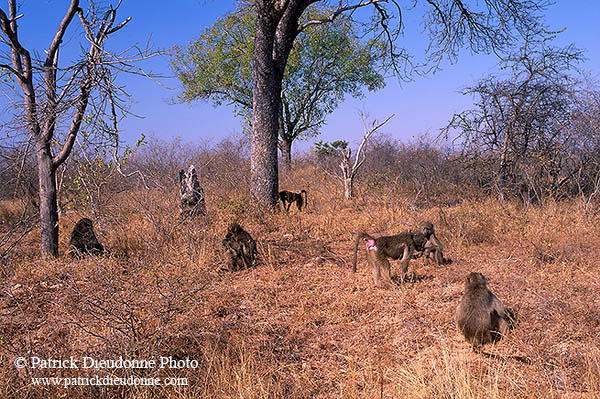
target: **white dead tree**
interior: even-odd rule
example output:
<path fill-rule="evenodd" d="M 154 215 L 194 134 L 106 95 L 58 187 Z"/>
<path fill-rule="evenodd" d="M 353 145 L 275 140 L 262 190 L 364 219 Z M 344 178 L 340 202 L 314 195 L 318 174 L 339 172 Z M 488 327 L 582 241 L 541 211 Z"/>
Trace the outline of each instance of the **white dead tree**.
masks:
<path fill-rule="evenodd" d="M 181 170 L 179 174 L 180 186 L 180 197 L 181 217 L 193 217 L 198 214 L 205 217 L 207 215 L 204 192 L 200 185 L 194 165 L 192 163 L 187 171 Z"/>
<path fill-rule="evenodd" d="M 84 125 L 89 134 L 101 135 L 106 134 L 117 143 L 118 139 L 117 123 L 128 111 L 123 102 L 129 95 L 114 80 L 119 71 L 149 76 L 134 64 L 161 53 L 147 47 L 141 48 L 132 42 L 131 47 L 122 51 L 112 51 L 105 45 L 108 39 L 123 28 L 132 18 L 127 18 L 118 23 L 116 17 L 121 1 L 115 6 L 104 6 L 104 2 L 92 0 L 85 2 L 86 9 L 81 8 L 79 0 L 71 0 L 66 3 L 66 11 L 53 36 L 36 38 L 50 42 L 42 51 L 26 49 L 21 41 L 17 23 L 20 18 L 27 19 L 27 14 L 19 14 L 21 4 L 13 0 L 8 0 L 8 13 L 0 7 L 0 73 L 9 75 L 8 84 L 1 83 L 13 106 L 11 109 L 18 124 L 14 131 L 25 130 L 32 139 L 34 145 L 38 176 L 41 252 L 44 257 L 56 257 L 58 253 L 57 169 L 65 162 L 70 155 L 79 132 Z M 71 25 L 73 29 L 81 29 L 79 59 L 72 59 L 66 62 L 59 56 L 60 50 L 65 44 L 64 36 Z"/>
<path fill-rule="evenodd" d="M 378 125 L 377 120 L 373 120 L 370 125 L 367 122 L 367 115 L 361 111 L 360 115 L 363 123 L 364 135 L 358 148 L 354 162 L 351 166 L 351 156 L 352 158 L 351 148 L 346 149 L 348 150 L 341 149 L 340 152 L 342 159 L 340 166 L 342 173 L 341 179 L 342 179 L 344 185 L 345 199 L 348 200 L 353 197 L 353 186 L 355 177 L 366 159 L 365 146 L 370 136 L 376 131 L 387 123 L 390 119 L 394 117 L 394 113 Z"/>

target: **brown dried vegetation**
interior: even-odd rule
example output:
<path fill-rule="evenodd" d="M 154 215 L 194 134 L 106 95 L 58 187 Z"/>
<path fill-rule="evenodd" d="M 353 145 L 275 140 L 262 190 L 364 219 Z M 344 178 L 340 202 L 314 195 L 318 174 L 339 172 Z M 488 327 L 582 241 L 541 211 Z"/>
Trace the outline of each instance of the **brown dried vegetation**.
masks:
<path fill-rule="evenodd" d="M 94 221 L 99 239 L 111 254 L 104 257 L 73 260 L 64 256 L 50 262 L 37 260 L 37 231 L 33 231 L 4 259 L 0 292 L 0 398 L 92 397 L 269 398 L 449 398 L 598 397 L 600 387 L 600 221 L 578 199 L 528 208 L 491 199 L 465 200 L 451 206 L 408 206 L 411 198 L 359 190 L 356 201 L 343 201 L 341 188 L 315 167 L 307 166 L 284 177 L 283 187 L 308 189 L 312 206 L 305 212 L 266 214 L 250 205 L 245 185 L 234 190 L 216 177 L 201 175 L 209 217 L 179 221 L 176 182 L 149 190 L 127 190 L 106 199 Z M 376 289 L 366 266 L 351 273 L 352 232 L 365 230 L 392 235 L 424 221 L 431 219 L 453 265 L 438 267 L 426 264 L 420 259 L 412 262 L 418 278 L 393 290 Z M 483 272 L 499 299 L 518 313 L 518 324 L 508 337 L 485 350 L 499 354 L 528 356 L 532 365 L 477 356 L 456 330 L 453 317 L 468 272 Z M 199 368 L 132 370 L 15 369 L 12 362 L 17 356 L 49 358 L 146 359 L 170 356 L 176 359 L 197 359 Z M 187 387 L 33 387 L 30 377 L 73 377 L 93 375 L 187 377 Z M 220 244 L 229 223 L 237 219 L 259 244 L 258 267 L 230 274 L 220 270 Z M 69 230 L 87 211 L 83 208 L 65 214 L 60 221 L 62 254 L 67 248 Z M 5 219 L 15 212 L 3 201 L 0 213 Z M 398 264 L 393 262 L 393 273 L 398 274 Z M 367 262 L 361 252 L 359 262 Z"/>

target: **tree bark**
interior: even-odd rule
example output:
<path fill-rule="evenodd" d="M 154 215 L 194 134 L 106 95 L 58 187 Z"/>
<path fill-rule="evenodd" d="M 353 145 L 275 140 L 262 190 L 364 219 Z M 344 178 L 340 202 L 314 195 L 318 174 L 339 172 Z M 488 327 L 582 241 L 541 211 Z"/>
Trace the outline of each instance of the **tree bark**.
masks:
<path fill-rule="evenodd" d="M 351 176 L 349 177 L 345 177 L 344 180 L 344 184 L 345 200 L 349 200 L 353 198 L 353 177 Z"/>
<path fill-rule="evenodd" d="M 52 156 L 49 144 L 36 144 L 36 153 L 38 169 L 39 194 L 40 230 L 41 253 L 44 258 L 54 257 L 58 257 L 58 235 L 59 231 L 58 222 L 57 193 L 55 169 L 53 165 Z"/>
<path fill-rule="evenodd" d="M 273 208 L 277 205 L 278 183 L 277 147 L 281 96 L 282 77 L 277 71 L 273 57 L 273 47 L 277 21 L 264 10 L 259 9 L 257 17 L 257 28 L 255 42 L 253 78 L 253 101 L 251 151 L 251 193 L 260 205 Z"/>
<path fill-rule="evenodd" d="M 281 152 L 283 169 L 288 173 L 291 169 L 291 151 L 292 141 L 285 138 L 282 138 L 280 142 L 280 148 Z"/>
<path fill-rule="evenodd" d="M 344 195 L 346 200 L 350 200 L 353 196 L 353 187 L 354 173 L 353 168 L 350 164 L 351 152 L 351 148 L 346 151 L 342 150 L 340 152 L 342 159 L 340 166 L 342 173 L 342 179 L 344 186 Z"/>
<path fill-rule="evenodd" d="M 277 152 L 279 129 L 279 118 L 281 110 L 281 97 L 282 81 L 286 64 L 295 39 L 298 33 L 298 21 L 302 13 L 309 4 L 311 0 L 290 0 L 286 2 L 270 0 L 256 0 L 257 20 L 253 61 L 253 104 L 251 150 L 251 194 L 259 204 L 274 211 L 277 206 L 278 184 L 278 163 Z"/>

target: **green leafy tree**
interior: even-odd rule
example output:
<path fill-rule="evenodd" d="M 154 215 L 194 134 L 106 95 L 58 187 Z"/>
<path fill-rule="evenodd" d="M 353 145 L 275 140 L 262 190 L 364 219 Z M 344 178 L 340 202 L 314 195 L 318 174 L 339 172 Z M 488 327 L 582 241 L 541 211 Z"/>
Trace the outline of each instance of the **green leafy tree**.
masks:
<path fill-rule="evenodd" d="M 338 140 L 331 143 L 327 142 L 319 141 L 315 143 L 314 151 L 318 159 L 321 160 L 330 156 L 336 154 L 340 151 L 346 150 L 349 144 L 347 141 L 342 140 Z"/>
<path fill-rule="evenodd" d="M 250 185 L 252 196 L 262 205 L 274 210 L 277 206 L 278 184 L 278 165 L 277 149 L 281 124 L 282 90 L 286 68 L 296 41 L 312 31 L 322 29 L 343 17 L 351 20 L 353 26 L 361 28 L 362 40 L 383 40 L 385 44 L 381 55 L 383 60 L 390 63 L 398 77 L 405 77 L 416 69 L 409 52 L 400 46 L 404 30 L 403 12 L 411 8 L 416 8 L 423 14 L 423 33 L 428 35 L 428 45 L 423 66 L 434 71 L 444 58 L 456 59 L 460 50 L 468 48 L 473 52 L 492 52 L 499 54 L 514 46 L 526 33 L 543 34 L 546 30 L 540 22 L 543 9 L 550 1 L 518 0 L 437 0 L 417 1 L 400 4 L 399 0 L 364 0 L 342 1 L 312 0 L 245 0 L 240 4 L 247 4 L 256 19 L 252 65 L 252 107 L 251 168 Z M 311 7 L 316 4 L 333 10 L 322 18 L 308 18 Z M 365 21 L 363 13 L 356 13 L 358 9 L 372 10 L 371 20 Z"/>
<path fill-rule="evenodd" d="M 291 147 L 295 140 L 316 137 L 328 114 L 332 113 L 347 94 L 356 97 L 362 96 L 364 87 L 371 91 L 382 88 L 385 84 L 383 74 L 386 68 L 381 62 L 383 46 L 379 40 L 361 41 L 349 18 L 342 17 L 320 29 L 308 31 L 295 42 L 286 66 L 282 84 L 279 118 L 279 148 L 282 154 L 283 165 L 289 169 L 291 162 Z M 244 118 L 246 127 L 250 129 L 252 110 L 252 82 L 253 56 L 256 25 L 255 15 L 247 8 L 242 8 L 218 20 L 186 48 L 179 50 L 171 64 L 182 83 L 183 91 L 180 98 L 186 102 L 198 100 L 211 100 L 214 105 L 233 104 L 238 115 Z M 313 7 L 307 11 L 305 19 L 323 18 L 329 11 Z"/>

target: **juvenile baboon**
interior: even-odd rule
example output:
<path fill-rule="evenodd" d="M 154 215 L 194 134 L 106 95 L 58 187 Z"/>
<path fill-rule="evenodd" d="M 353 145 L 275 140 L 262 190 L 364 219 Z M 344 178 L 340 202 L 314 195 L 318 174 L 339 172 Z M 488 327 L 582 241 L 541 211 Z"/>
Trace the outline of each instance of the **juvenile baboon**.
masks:
<path fill-rule="evenodd" d="M 69 243 L 70 247 L 69 253 L 73 256 L 78 258 L 87 255 L 102 255 L 104 252 L 104 247 L 101 245 L 96 236 L 93 227 L 93 222 L 87 218 L 81 218 L 76 224 L 72 230 Z"/>
<path fill-rule="evenodd" d="M 480 273 L 472 272 L 467 276 L 463 295 L 456 310 L 456 320 L 457 326 L 466 339 L 473 347 L 474 351 L 479 351 L 484 344 L 495 342 L 503 337 L 509 329 L 509 320 L 507 316 L 505 308 L 498 298 L 488 289 L 486 278 Z"/>
<path fill-rule="evenodd" d="M 363 240 L 366 244 L 367 260 L 373 272 L 375 285 L 379 287 L 386 288 L 392 286 L 391 275 L 391 266 L 388 259 L 398 260 L 401 256 L 402 280 L 406 277 L 409 263 L 415 250 L 415 244 L 412 232 L 406 232 L 391 236 L 384 236 L 375 238 L 366 233 L 362 232 L 357 234 L 354 250 L 353 272 L 356 272 L 357 266 L 357 254 L 359 241 Z"/>
<path fill-rule="evenodd" d="M 282 203 L 286 211 L 289 211 L 291 204 L 295 202 L 299 211 L 301 211 L 303 206 L 307 207 L 307 194 L 306 190 L 302 190 L 298 193 L 297 193 L 284 190 L 279 192 L 279 199 Z M 304 194 L 304 197 L 301 195 Z"/>
<path fill-rule="evenodd" d="M 249 233 L 244 230 L 239 224 L 234 222 L 229 226 L 225 237 L 222 242 L 225 249 L 225 258 L 229 271 L 237 271 L 254 265 L 256 259 L 257 251 L 256 243 Z"/>
<path fill-rule="evenodd" d="M 421 223 L 419 231 L 415 232 L 413 237 L 416 245 L 416 251 L 420 252 L 415 255 L 415 259 L 423 255 L 428 259 L 430 259 L 430 255 L 433 255 L 434 262 L 439 266 L 452 263 L 452 259 L 444 258 L 443 251 L 443 246 L 435 234 L 434 226 L 431 222 L 428 221 Z"/>

